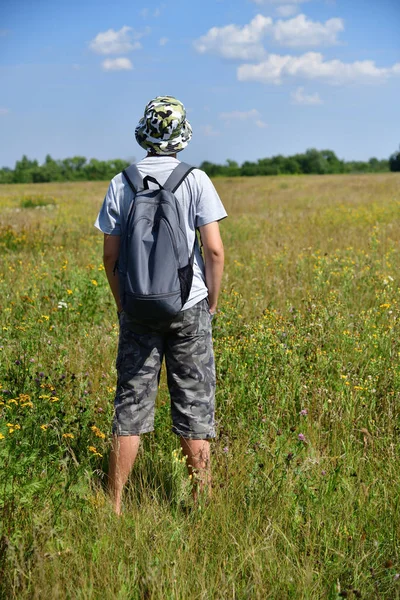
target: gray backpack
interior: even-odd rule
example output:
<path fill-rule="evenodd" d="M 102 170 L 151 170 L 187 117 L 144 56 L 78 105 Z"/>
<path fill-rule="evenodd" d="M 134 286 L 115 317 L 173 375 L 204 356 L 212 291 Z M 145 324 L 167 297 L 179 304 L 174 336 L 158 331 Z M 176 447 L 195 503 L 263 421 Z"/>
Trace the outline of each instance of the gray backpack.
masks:
<path fill-rule="evenodd" d="M 194 255 L 196 239 L 190 255 L 182 209 L 174 194 L 186 177 L 195 168 L 181 162 L 173 171 L 164 185 L 160 185 L 155 178 L 148 176 L 142 178 L 136 165 L 129 166 L 123 174 L 134 194 L 125 221 L 122 225 L 121 243 L 118 264 L 121 302 L 124 312 L 139 320 L 171 320 L 182 308 L 188 299 L 192 284 Z M 149 182 L 156 184 L 159 189 L 149 189 Z"/>

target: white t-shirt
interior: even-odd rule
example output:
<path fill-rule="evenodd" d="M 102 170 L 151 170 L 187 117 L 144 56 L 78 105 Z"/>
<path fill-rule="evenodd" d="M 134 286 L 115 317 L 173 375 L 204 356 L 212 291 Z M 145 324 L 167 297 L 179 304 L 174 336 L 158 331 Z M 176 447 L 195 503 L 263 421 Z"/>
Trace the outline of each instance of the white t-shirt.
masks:
<path fill-rule="evenodd" d="M 184 217 L 187 237 L 189 254 L 192 252 L 196 228 L 225 218 L 227 214 L 214 186 L 208 176 L 202 170 L 194 169 L 174 193 L 181 206 Z M 122 174 L 120 173 L 112 179 L 100 211 L 95 223 L 96 227 L 105 234 L 114 235 L 121 235 L 121 212 L 128 210 L 133 198 L 133 193 Z M 162 186 L 180 161 L 175 158 L 167 156 L 157 156 L 155 157 L 147 157 L 138 162 L 137 166 L 142 177 L 148 175 L 154 177 Z M 205 279 L 204 263 L 197 244 L 196 245 L 193 268 L 194 270 L 192 287 L 188 300 L 182 310 L 189 309 L 208 295 Z"/>

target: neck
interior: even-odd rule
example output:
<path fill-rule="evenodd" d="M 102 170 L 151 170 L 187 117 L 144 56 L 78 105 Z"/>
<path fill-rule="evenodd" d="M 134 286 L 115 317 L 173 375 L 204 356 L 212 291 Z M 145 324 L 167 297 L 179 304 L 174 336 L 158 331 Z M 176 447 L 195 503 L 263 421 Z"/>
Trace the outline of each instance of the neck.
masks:
<path fill-rule="evenodd" d="M 176 153 L 172 154 L 159 154 L 148 152 L 146 157 L 171 157 L 176 158 Z"/>

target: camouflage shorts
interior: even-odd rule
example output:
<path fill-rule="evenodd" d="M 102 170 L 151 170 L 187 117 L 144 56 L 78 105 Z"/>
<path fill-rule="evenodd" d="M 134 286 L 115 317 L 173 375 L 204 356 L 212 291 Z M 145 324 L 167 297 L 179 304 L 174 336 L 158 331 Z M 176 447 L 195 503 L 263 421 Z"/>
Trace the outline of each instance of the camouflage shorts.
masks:
<path fill-rule="evenodd" d="M 214 421 L 215 371 L 211 327 L 211 317 L 208 307 L 208 303 L 205 298 L 193 307 L 179 313 L 171 322 L 154 322 L 149 326 L 134 321 L 123 312 L 120 317 L 120 332 L 118 354 L 116 365 L 118 376 L 113 427 L 113 433 L 120 436 L 137 435 L 154 430 L 154 411 L 162 361 L 165 355 L 168 385 L 171 398 L 172 431 L 178 435 L 188 439 L 206 439 L 215 437 Z"/>

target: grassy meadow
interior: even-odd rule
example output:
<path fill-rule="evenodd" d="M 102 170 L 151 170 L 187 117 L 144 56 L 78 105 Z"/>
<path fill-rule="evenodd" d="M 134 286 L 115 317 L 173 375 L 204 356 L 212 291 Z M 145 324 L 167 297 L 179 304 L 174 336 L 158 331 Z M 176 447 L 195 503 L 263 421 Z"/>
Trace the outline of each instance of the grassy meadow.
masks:
<path fill-rule="evenodd" d="M 107 182 L 0 186 L 0 599 L 199 600 L 259 600 L 364 598 L 393 600 L 400 597 L 400 178 L 398 174 L 217 179 L 215 183 L 230 216 L 220 225 L 226 251 L 226 266 L 218 316 L 214 320 L 214 342 L 218 375 L 217 404 L 218 437 L 213 444 L 213 502 L 190 508 L 188 478 L 178 450 L 178 440 L 170 431 L 169 400 L 164 376 L 161 381 L 155 432 L 144 436 L 120 520 L 113 514 L 104 491 L 110 442 L 118 322 L 102 264 L 102 235 L 92 226 L 107 188 Z"/>

